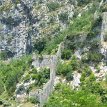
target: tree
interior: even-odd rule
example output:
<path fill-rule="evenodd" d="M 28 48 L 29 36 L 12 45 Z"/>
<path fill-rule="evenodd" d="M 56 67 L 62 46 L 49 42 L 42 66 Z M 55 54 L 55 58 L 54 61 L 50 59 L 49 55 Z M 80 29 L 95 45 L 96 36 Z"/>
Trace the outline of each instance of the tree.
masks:
<path fill-rule="evenodd" d="M 7 58 L 7 52 L 5 51 L 1 52 L 0 53 L 0 60 L 6 60 Z"/>
<path fill-rule="evenodd" d="M 66 13 L 63 13 L 59 14 L 59 20 L 63 21 L 62 22 L 62 23 L 66 23 L 68 20 L 68 13 L 64 12 Z"/>
<path fill-rule="evenodd" d="M 70 59 L 71 55 L 71 50 L 68 50 L 66 49 L 62 51 L 61 56 L 62 59 L 68 59 L 66 60 Z"/>
<path fill-rule="evenodd" d="M 39 54 L 44 50 L 46 43 L 46 41 L 43 37 L 42 39 L 36 40 L 34 44 L 34 52 L 36 49 L 39 53 Z"/>
<path fill-rule="evenodd" d="M 70 64 L 64 63 L 63 64 L 59 63 L 57 69 L 57 75 L 67 76 L 68 73 L 72 72 L 72 66 Z"/>
<path fill-rule="evenodd" d="M 75 91 L 73 90 L 68 86 L 64 84 L 62 84 L 58 86 L 57 90 L 55 90 L 55 91 L 51 96 L 48 101 L 45 105 L 44 107 L 102 107 L 104 106 L 101 106 L 101 102 L 99 100 L 98 96 L 86 91 L 82 90 Z"/>

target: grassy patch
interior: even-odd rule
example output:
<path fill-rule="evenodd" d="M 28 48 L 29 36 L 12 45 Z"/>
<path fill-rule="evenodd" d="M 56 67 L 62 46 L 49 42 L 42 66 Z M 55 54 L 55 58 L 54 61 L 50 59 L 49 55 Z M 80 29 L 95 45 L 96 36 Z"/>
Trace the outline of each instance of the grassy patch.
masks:
<path fill-rule="evenodd" d="M 77 18 L 73 20 L 73 24 L 70 24 L 69 28 L 69 32 L 70 34 L 83 33 L 87 33 L 91 30 L 93 19 L 93 14 L 89 12 L 84 13 L 81 17 L 77 17 Z"/>
<path fill-rule="evenodd" d="M 88 34 L 89 33 L 92 27 L 92 24 L 94 20 L 93 19 L 93 13 L 89 12 L 84 13 L 81 17 L 78 17 L 72 20 L 73 24 L 72 22 L 67 29 L 61 32 L 53 38 L 47 40 L 46 44 L 42 53 L 51 54 L 52 53 L 56 53 L 56 52 L 58 45 L 59 44 L 63 41 L 65 37 L 69 35 L 70 36 L 74 35 L 85 34 L 83 33 Z"/>

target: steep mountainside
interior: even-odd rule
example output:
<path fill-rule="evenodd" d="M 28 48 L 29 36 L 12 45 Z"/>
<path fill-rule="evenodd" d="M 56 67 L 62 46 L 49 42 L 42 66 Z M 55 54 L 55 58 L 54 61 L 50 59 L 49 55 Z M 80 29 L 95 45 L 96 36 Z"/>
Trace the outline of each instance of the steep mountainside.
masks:
<path fill-rule="evenodd" d="M 32 49 L 34 45 L 35 40 L 37 37 L 41 37 L 45 36 L 50 37 L 56 35 L 56 34 L 67 26 L 68 20 L 72 18 L 74 14 L 74 7 L 69 1 L 69 0 L 62 1 L 60 0 L 50 0 L 48 1 L 44 0 L 38 1 L 40 0 L 2 0 L 4 1 L 0 1 L 1 6 L 0 7 L 0 46 L 0 50 L 10 53 L 9 56 L 16 56 L 18 57 L 23 55 L 21 54 L 31 53 Z"/>
<path fill-rule="evenodd" d="M 107 0 L 0 0 L 0 107 L 107 107 Z"/>

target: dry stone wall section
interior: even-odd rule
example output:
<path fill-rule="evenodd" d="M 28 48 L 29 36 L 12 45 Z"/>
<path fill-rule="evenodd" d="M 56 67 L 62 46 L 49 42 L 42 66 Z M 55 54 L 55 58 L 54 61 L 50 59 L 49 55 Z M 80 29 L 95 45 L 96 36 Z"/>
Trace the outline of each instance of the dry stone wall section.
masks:
<path fill-rule="evenodd" d="M 42 60 L 41 62 L 38 57 L 38 60 L 34 55 L 33 58 L 34 60 L 32 64 L 34 67 L 49 67 L 50 69 L 50 79 L 44 86 L 42 90 L 39 90 L 34 93 L 30 93 L 29 95 L 31 98 L 31 96 L 35 97 L 39 100 L 40 104 L 40 107 L 43 107 L 44 103 L 46 103 L 47 100 L 50 94 L 53 92 L 54 88 L 54 83 L 55 79 L 56 75 L 55 77 L 56 72 L 56 68 L 58 60 L 61 58 L 61 52 L 63 49 L 63 44 L 62 42 L 59 46 L 58 50 L 56 54 L 57 55 L 48 56 L 50 55 L 43 56 Z"/>
<path fill-rule="evenodd" d="M 104 12 L 103 15 L 102 25 L 101 32 L 101 44 L 102 48 L 101 49 L 101 53 L 105 56 L 104 63 L 106 61 L 107 63 L 106 59 L 107 61 L 107 41 L 105 40 L 107 37 L 107 12 Z"/>

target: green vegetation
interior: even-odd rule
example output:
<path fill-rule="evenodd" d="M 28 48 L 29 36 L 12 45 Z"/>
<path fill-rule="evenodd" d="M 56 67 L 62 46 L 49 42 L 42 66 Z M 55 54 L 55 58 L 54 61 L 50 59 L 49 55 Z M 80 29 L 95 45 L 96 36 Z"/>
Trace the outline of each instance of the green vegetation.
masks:
<path fill-rule="evenodd" d="M 25 93 L 29 94 L 29 92 L 32 92 L 30 91 L 35 90 L 39 88 L 39 89 L 42 88 L 43 88 L 43 84 L 47 83 L 49 81 L 50 77 L 50 69 L 48 68 L 43 68 L 39 69 L 39 71 L 35 68 L 30 69 L 29 71 L 25 72 L 25 76 L 20 79 L 20 82 L 24 81 L 22 82 L 25 83 L 30 83 L 31 80 L 34 81 L 32 84 L 31 83 L 27 89 L 27 92 Z M 19 93 L 21 89 L 22 90 L 25 88 L 23 86 L 21 87 L 17 90 L 17 93 Z"/>
<path fill-rule="evenodd" d="M 92 27 L 92 23 L 94 22 L 93 17 L 93 13 L 92 13 L 88 11 L 86 12 L 80 17 L 75 18 L 73 19 L 73 23 L 70 24 L 69 28 L 68 28 L 61 32 L 57 35 L 51 38 L 47 38 L 47 39 L 44 43 L 43 41 L 43 45 L 41 45 L 41 48 L 40 46 L 40 42 L 37 42 L 38 44 L 34 46 L 38 46 L 37 47 L 39 46 L 41 50 L 43 52 L 41 53 L 50 54 L 55 53 L 58 46 L 58 44 L 59 44 L 63 41 L 66 36 L 71 38 L 73 42 L 71 45 L 69 44 L 68 45 L 71 46 L 70 50 L 71 48 L 74 49 L 76 45 L 77 46 L 80 46 L 80 44 L 76 42 L 75 44 L 75 42 L 72 38 L 76 39 L 77 37 L 78 39 L 77 35 L 78 37 L 81 33 L 83 35 L 84 33 L 87 34 L 89 33 Z M 68 43 L 70 42 L 66 42 Z"/>
<path fill-rule="evenodd" d="M 96 64 L 100 62 L 102 61 L 100 60 L 102 60 L 104 56 L 101 54 L 99 50 L 100 50 L 100 44 L 98 36 L 100 33 L 100 28 L 102 20 L 101 16 L 99 13 L 96 19 L 93 18 L 93 14 L 89 12 L 90 13 L 85 13 L 84 15 L 79 18 L 77 18 L 77 22 L 76 20 L 72 25 L 74 25 L 70 28 L 68 28 L 72 30 L 69 30 L 69 34 L 67 35 L 65 40 L 64 42 L 65 50 L 71 50 L 72 54 L 74 54 L 72 53 L 76 51 L 74 50 L 82 49 L 88 47 L 87 50 L 87 51 L 82 52 L 82 62 L 85 63 L 96 63 Z M 83 38 L 86 37 L 83 41 L 82 39 Z M 87 21 L 90 20 L 91 20 L 92 17 L 92 21 Z M 81 21 L 82 23 L 82 24 L 80 23 Z M 82 34 L 82 38 L 81 37 Z"/>
<path fill-rule="evenodd" d="M 12 2 L 13 1 L 7 0 L 5 1 L 4 1 L 3 5 L 0 5 L 0 11 L 1 13 L 5 11 L 6 12 L 11 11 L 9 10 L 13 7 L 11 6 L 16 6 L 19 2 L 20 4 L 20 0 L 16 0 Z"/>
<path fill-rule="evenodd" d="M 6 2 L 5 5 L 1 5 L 0 8 L 0 12 L 2 13 L 3 11 L 7 11 L 6 12 L 10 10 L 13 4 L 10 2 Z"/>
<path fill-rule="evenodd" d="M 97 5 L 97 2 L 101 2 L 101 0 L 77 0 L 78 4 L 78 6 L 84 6 L 90 3 L 95 2 L 96 2 Z"/>
<path fill-rule="evenodd" d="M 84 43 L 80 41 L 81 39 L 80 40 L 80 35 L 84 35 L 84 36 L 88 34 L 90 31 L 92 27 L 94 21 L 93 16 L 94 15 L 90 12 L 86 12 L 80 17 L 78 17 L 74 19 L 72 24 L 70 24 L 67 34 L 64 44 L 65 44 L 65 48 L 69 49 L 73 51 L 82 46 L 83 44 Z"/>
<path fill-rule="evenodd" d="M 58 45 L 62 42 L 64 38 L 66 33 L 65 32 L 67 31 L 65 31 L 56 36 L 50 39 L 47 39 L 47 40 L 46 44 L 42 53 L 49 54 L 55 54 L 57 51 Z"/>
<path fill-rule="evenodd" d="M 66 37 L 71 37 L 72 41 L 73 42 L 69 41 L 69 39 L 67 39 L 68 41 L 67 42 L 70 47 L 71 45 L 70 49 L 72 48 L 72 50 L 78 48 L 76 47 L 81 47 L 83 44 L 79 42 L 77 41 L 79 40 L 77 40 L 79 35 L 86 35 L 92 31 L 93 26 L 95 22 L 94 17 L 94 13 L 96 9 L 96 6 L 94 5 L 93 4 L 92 8 L 91 8 L 87 11 L 82 14 L 81 17 L 74 17 L 74 19 L 69 21 L 70 23 L 68 28 L 63 31 L 60 32 L 53 37 L 49 36 L 49 37 L 46 38 L 48 39 L 37 40 L 36 44 L 35 42 L 35 46 L 34 51 L 36 47 L 37 47 L 37 48 L 39 52 L 39 53 L 52 54 L 56 53 L 56 51 L 59 43 L 60 44 L 65 38 Z M 68 17 L 67 13 L 63 13 L 59 15 L 59 19 L 63 22 L 67 21 Z M 94 35 L 98 32 L 94 32 L 93 30 L 92 34 Z M 96 21 L 96 23 L 98 22 L 100 21 Z M 39 44 L 43 43 L 42 44 L 42 45 Z M 71 42 L 71 44 L 69 43 Z M 52 5 L 53 7 L 53 4 Z"/>
<path fill-rule="evenodd" d="M 84 90 L 80 90 L 76 91 L 72 90 L 69 86 L 62 84 L 58 84 L 60 85 L 56 86 L 56 90 L 54 91 L 53 96 L 52 94 L 49 100 L 44 107 L 106 107 L 107 105 L 107 104 L 102 104 L 101 99 L 100 101 L 99 96 L 92 93 Z"/>
<path fill-rule="evenodd" d="M 79 39 L 79 34 L 73 34 L 71 35 L 67 35 L 65 40 L 64 43 L 65 48 L 67 51 L 67 49 L 72 51 L 73 52 L 78 48 L 82 45 L 81 44 L 78 39 Z M 78 40 L 78 41 L 77 42 L 77 40 Z"/>
<path fill-rule="evenodd" d="M 10 51 L 6 51 L 4 50 L 0 52 L 0 60 L 7 60 L 9 58 L 13 57 L 14 54 Z"/>
<path fill-rule="evenodd" d="M 16 86 L 16 85 L 19 81 L 21 77 L 24 73 L 27 69 L 28 70 L 31 64 L 31 58 L 30 56 L 27 56 L 23 57 L 21 59 L 13 60 L 10 62 L 5 63 L 7 62 L 0 62 L 0 84 L 1 82 L 0 87 L 0 95 L 4 94 L 2 93 L 4 92 L 8 94 L 8 95 L 12 95 L 15 90 Z"/>
<path fill-rule="evenodd" d="M 103 60 L 103 55 L 101 53 L 95 52 L 89 52 L 88 51 L 87 58 L 89 62 L 98 62 L 96 63 L 101 62 L 102 58 Z"/>
<path fill-rule="evenodd" d="M 72 56 L 71 60 L 70 60 L 66 62 L 61 63 L 60 61 L 57 67 L 57 75 L 59 75 L 66 78 L 67 81 L 69 81 L 73 80 L 73 73 L 76 69 L 79 73 L 80 69 L 80 65 L 79 62 L 80 64 L 79 60 L 76 60 L 78 59 L 74 56 Z"/>
<path fill-rule="evenodd" d="M 66 23 L 68 20 L 68 13 L 64 12 L 66 13 L 63 13 L 59 14 L 59 20 L 60 20 L 64 23 Z"/>
<path fill-rule="evenodd" d="M 4 60 L 7 59 L 7 52 L 5 51 L 1 52 L 0 53 L 0 60 Z"/>
<path fill-rule="evenodd" d="M 34 97 L 30 97 L 29 100 L 31 103 L 36 104 L 38 103 L 38 100 Z"/>
<path fill-rule="evenodd" d="M 105 3 L 104 2 L 101 8 L 102 13 L 103 12 L 107 12 L 107 4 Z"/>
<path fill-rule="evenodd" d="M 70 23 L 68 27 L 68 28 L 63 31 L 60 32 L 53 37 L 49 36 L 49 37 L 46 38 L 48 39 L 37 40 L 37 41 L 35 44 L 34 52 L 36 47 L 37 50 L 38 48 L 39 53 L 52 54 L 56 53 L 58 45 L 59 44 L 63 41 L 65 41 L 65 44 L 66 42 L 68 46 L 65 47 L 69 47 L 68 50 L 73 50 L 73 51 L 79 47 L 83 46 L 84 44 L 80 42 L 79 42 L 78 38 L 79 40 L 80 35 L 85 35 L 90 34 L 88 35 L 92 37 L 92 35 L 94 36 L 100 32 L 96 27 L 96 31 L 92 31 L 92 30 L 96 25 L 97 27 L 97 24 L 101 23 L 101 17 L 96 20 L 94 20 L 94 13 L 96 9 L 98 6 L 95 5 L 97 4 L 93 4 L 92 8 L 91 8 L 83 13 L 82 13 L 81 17 L 74 17 L 71 21 L 70 19 L 68 23 Z M 67 21 L 68 20 L 68 16 L 67 13 L 62 13 L 59 15 L 59 19 L 63 22 Z M 64 38 L 66 37 L 67 39 Z M 69 39 L 70 37 L 70 41 Z M 43 45 L 40 45 L 41 44 Z"/>
<path fill-rule="evenodd" d="M 94 0 L 77 0 L 79 6 L 86 5 Z"/>
<path fill-rule="evenodd" d="M 70 76 L 74 75 L 71 73 L 73 73 L 73 70 L 71 65 L 66 63 L 61 64 L 63 63 L 59 63 L 57 70 L 57 75 L 62 75 L 62 76 L 67 78 L 67 75 L 68 77 L 70 73 L 71 75 Z M 72 80 L 72 77 L 71 78 Z"/>
<path fill-rule="evenodd" d="M 61 79 L 67 79 L 66 84 L 58 84 L 55 88 L 54 92 L 53 93 L 48 100 L 48 102 L 43 106 L 46 107 L 107 107 L 107 74 L 105 77 L 105 81 L 100 81 L 98 77 L 98 81 L 94 74 L 90 68 L 91 65 L 97 69 L 96 74 L 100 73 L 100 66 L 96 66 L 101 62 L 104 57 L 100 52 L 101 46 L 99 41 L 99 37 L 101 26 L 102 20 L 100 11 L 106 11 L 106 4 L 103 5 L 105 6 L 100 8 L 103 10 L 97 10 L 98 14 L 95 18 L 95 12 L 98 7 L 98 2 L 100 2 L 100 0 L 77 0 L 79 8 L 81 8 L 83 6 L 93 3 L 92 5 L 88 5 L 89 9 L 85 10 L 83 8 L 83 12 L 79 15 L 75 16 L 72 20 L 68 20 L 68 13 L 66 12 L 61 13 L 58 15 L 59 19 L 62 23 L 66 23 L 70 25 L 65 29 L 66 30 L 60 31 L 60 26 L 56 24 L 55 23 L 56 26 L 51 28 L 53 31 L 53 35 L 49 35 L 45 37 L 44 32 L 46 31 L 50 31 L 50 29 L 49 30 L 45 30 L 42 32 L 43 38 L 40 38 L 34 41 L 34 45 L 33 50 L 34 52 L 39 54 L 40 55 L 39 59 L 40 63 L 43 59 L 42 53 L 43 54 L 55 54 L 57 51 L 59 45 L 63 40 L 64 46 L 64 50 L 62 50 L 61 57 L 57 66 L 56 75 L 61 77 Z M 36 90 L 37 89 L 43 88 L 43 85 L 49 81 L 50 77 L 50 69 L 46 68 L 38 69 L 35 68 L 31 65 L 32 61 L 31 56 L 23 56 L 22 58 L 11 60 L 9 63 L 8 59 L 12 53 L 8 54 L 10 53 L 3 51 L 1 52 L 0 53 L 0 60 L 2 60 L 0 63 L 0 105 L 4 104 L 7 106 L 9 106 L 3 102 L 5 101 L 4 100 L 10 101 L 9 100 L 12 95 L 12 100 L 14 100 L 13 96 L 16 88 L 17 83 L 23 82 L 23 84 L 31 82 L 31 83 L 27 89 L 28 90 L 23 90 L 25 89 L 24 84 L 23 86 L 19 88 L 18 92 L 22 90 L 26 91 L 27 94 L 32 91 L 32 92 Z M 70 84 L 72 80 L 73 82 L 75 72 L 81 74 L 80 82 L 80 86 L 77 91 L 76 89 L 78 88 L 71 89 L 73 88 L 67 84 Z M 60 6 L 59 1 L 57 2 L 53 2 L 47 3 L 47 6 L 50 12 L 55 13 L 52 11 L 56 11 Z M 4 5 L 0 6 L 0 12 L 6 11 L 10 10 L 12 5 L 14 4 L 8 3 L 4 6 Z M 28 101 L 34 104 L 39 103 L 37 98 L 31 97 Z M 54 14 L 48 23 L 49 24 L 53 26 L 55 22 L 54 16 Z M 8 18 L 8 24 L 10 25 L 14 23 L 11 16 L 9 17 Z M 44 22 L 40 24 L 40 27 L 44 28 L 45 27 L 45 23 Z M 77 51 L 78 51 L 82 58 L 75 56 Z M 69 3 L 76 3 L 75 0 L 69 0 Z M 104 37 L 105 43 L 107 40 L 107 34 L 105 34 Z M 8 38 L 8 43 L 10 43 L 12 39 L 13 38 Z M 16 4 L 20 2 L 20 0 L 16 0 Z M 37 2 L 42 3 L 44 2 L 41 0 Z M 41 4 L 38 7 L 42 6 Z"/>
<path fill-rule="evenodd" d="M 107 42 L 107 31 L 104 36 L 104 41 Z"/>
<path fill-rule="evenodd" d="M 33 47 L 34 51 L 38 51 L 39 54 L 42 52 L 45 47 L 46 43 L 46 40 L 44 38 L 40 38 L 40 39 L 35 41 L 34 45 L 34 49 Z"/>
<path fill-rule="evenodd" d="M 69 33 L 72 34 L 76 34 L 81 33 L 79 34 L 84 33 L 85 33 L 85 34 L 89 32 L 90 31 L 94 20 L 93 19 L 93 13 L 89 12 L 85 12 L 84 15 L 83 13 L 81 17 L 78 17 L 74 19 L 72 24 L 70 25 L 69 29 Z M 90 21 L 89 22 L 89 20 L 90 20 Z"/>
<path fill-rule="evenodd" d="M 50 11 L 54 11 L 60 7 L 60 4 L 57 2 L 51 2 L 47 4 L 47 6 L 49 10 Z"/>
<path fill-rule="evenodd" d="M 72 89 L 72 88 L 67 85 L 63 84 L 58 84 L 55 89 L 55 90 L 51 96 L 50 97 L 48 101 L 45 105 L 44 107 L 106 107 L 107 105 L 107 96 L 106 98 L 107 93 L 107 89 L 104 87 L 103 87 L 101 82 L 96 82 L 96 79 L 94 75 L 90 69 L 87 65 L 84 65 L 82 72 L 81 80 L 81 84 L 79 90 L 76 90 L 78 91 Z"/>
<path fill-rule="evenodd" d="M 49 80 L 50 77 L 50 69 L 45 68 L 45 69 L 40 69 L 40 71 L 39 72 L 34 72 L 34 70 L 32 70 L 32 72 L 29 72 L 31 76 L 32 79 L 35 80 L 35 86 L 39 86 L 39 87 L 43 85 L 45 83 Z M 36 71 L 36 70 L 35 70 Z M 32 73 L 33 72 L 33 73 Z"/>
<path fill-rule="evenodd" d="M 64 49 L 62 52 L 61 57 L 62 59 L 66 59 L 67 60 L 71 58 L 71 50 Z"/>

